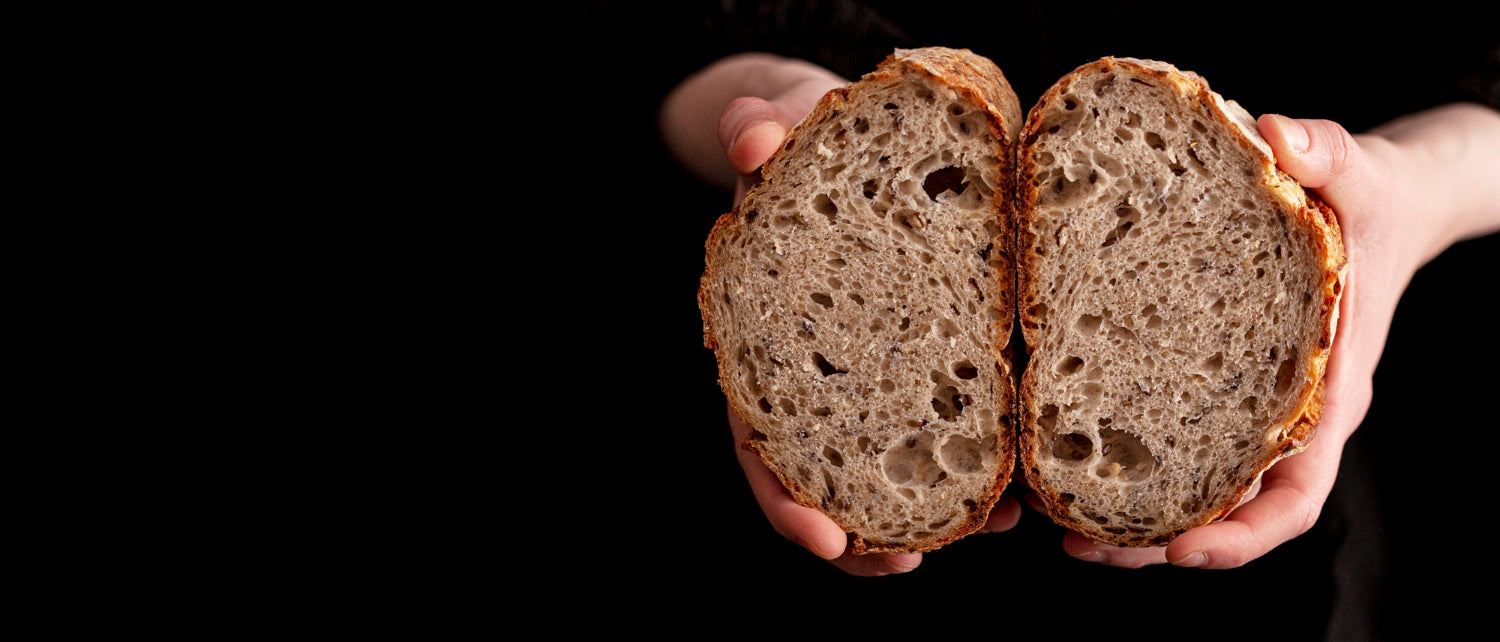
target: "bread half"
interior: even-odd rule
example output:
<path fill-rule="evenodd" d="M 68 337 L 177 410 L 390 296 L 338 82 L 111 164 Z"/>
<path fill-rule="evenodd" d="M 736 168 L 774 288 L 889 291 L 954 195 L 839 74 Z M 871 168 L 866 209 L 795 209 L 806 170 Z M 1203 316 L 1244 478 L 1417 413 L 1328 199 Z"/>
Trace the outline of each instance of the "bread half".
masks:
<path fill-rule="evenodd" d="M 1334 212 L 1276 168 L 1272 154 L 1246 110 L 1219 97 L 1200 76 L 1157 61 L 1107 58 L 1083 66 L 1059 80 L 1029 113 L 1018 149 L 1019 316 L 1030 357 L 1021 385 L 1019 452 L 1027 480 L 1055 521 L 1098 541 L 1125 546 L 1163 545 L 1185 530 L 1226 516 L 1270 464 L 1307 446 L 1320 416 L 1322 376 L 1335 329 L 1345 258 Z"/>
<path fill-rule="evenodd" d="M 755 430 L 743 446 L 759 455 L 799 503 L 822 510 L 850 534 L 854 553 L 926 551 L 978 529 L 1009 479 L 1015 455 L 1012 423 L 1015 383 L 1007 347 L 1014 315 L 1011 213 L 1014 143 L 1021 117 L 1018 100 L 995 64 L 966 50 L 926 48 L 897 51 L 863 79 L 826 94 L 763 169 L 763 179 L 734 211 L 721 217 L 709 236 L 699 298 L 707 346 L 716 352 L 720 383 L 733 411 Z"/>

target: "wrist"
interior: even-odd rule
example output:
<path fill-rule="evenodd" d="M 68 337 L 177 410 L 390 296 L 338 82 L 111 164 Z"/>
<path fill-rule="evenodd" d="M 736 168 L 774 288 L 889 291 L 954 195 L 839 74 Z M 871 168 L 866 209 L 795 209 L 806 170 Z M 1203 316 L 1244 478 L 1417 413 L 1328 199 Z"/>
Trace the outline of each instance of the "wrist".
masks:
<path fill-rule="evenodd" d="M 1458 236 L 1459 210 L 1452 198 L 1434 198 L 1434 194 L 1454 194 L 1461 187 L 1453 184 L 1455 178 L 1452 173 L 1443 171 L 1441 159 L 1419 139 L 1388 138 L 1371 136 L 1371 140 L 1362 140 L 1360 144 L 1382 149 L 1389 165 L 1387 206 L 1392 208 L 1391 217 L 1401 223 L 1390 240 L 1395 249 L 1399 249 L 1403 276 L 1408 277 L 1454 242 Z"/>
<path fill-rule="evenodd" d="M 1476 104 L 1458 103 L 1438 107 L 1404 117 L 1372 130 L 1399 151 L 1399 173 L 1392 177 L 1414 196 L 1409 202 L 1427 223 L 1423 229 L 1412 231 L 1427 242 L 1418 267 L 1460 240 L 1495 232 L 1500 226 L 1500 153 L 1500 112 Z"/>

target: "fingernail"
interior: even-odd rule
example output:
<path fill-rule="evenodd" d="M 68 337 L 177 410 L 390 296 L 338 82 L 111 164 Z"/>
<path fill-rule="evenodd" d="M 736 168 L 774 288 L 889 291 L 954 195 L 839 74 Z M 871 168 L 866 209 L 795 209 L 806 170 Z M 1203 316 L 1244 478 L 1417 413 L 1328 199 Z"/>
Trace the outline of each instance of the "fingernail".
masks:
<path fill-rule="evenodd" d="M 888 566 L 893 573 L 898 574 L 903 574 L 911 571 L 915 569 L 918 565 L 909 565 L 895 562 L 891 562 Z"/>
<path fill-rule="evenodd" d="M 1293 150 L 1299 152 L 1305 152 L 1309 147 L 1310 141 L 1306 129 L 1294 120 L 1276 113 L 1273 117 L 1286 140 Z"/>
<path fill-rule="evenodd" d="M 1074 556 L 1077 559 L 1088 562 L 1101 563 L 1107 560 L 1107 555 L 1101 551 L 1094 550 L 1078 554 Z"/>
<path fill-rule="evenodd" d="M 886 559 L 886 566 L 894 573 L 900 574 L 910 572 L 919 566 L 922 559 L 920 555 L 894 555 Z"/>
<path fill-rule="evenodd" d="M 1171 562 L 1173 565 L 1181 567 L 1200 567 L 1205 566 L 1208 562 L 1208 557 L 1206 553 L 1202 551 L 1196 551 L 1184 557 Z"/>

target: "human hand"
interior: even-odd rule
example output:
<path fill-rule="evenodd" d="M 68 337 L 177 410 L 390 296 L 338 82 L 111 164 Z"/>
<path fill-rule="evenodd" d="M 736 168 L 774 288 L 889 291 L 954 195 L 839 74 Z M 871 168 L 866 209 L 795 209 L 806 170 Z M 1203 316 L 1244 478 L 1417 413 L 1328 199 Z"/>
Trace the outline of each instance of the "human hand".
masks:
<path fill-rule="evenodd" d="M 1164 547 L 1130 549 L 1099 544 L 1072 532 L 1065 536 L 1064 549 L 1075 558 L 1130 568 L 1165 563 L 1188 567 L 1229 568 L 1242 566 L 1307 531 L 1315 524 L 1336 478 L 1344 444 L 1363 420 L 1372 400 L 1372 376 L 1380 357 L 1397 303 L 1414 271 L 1453 240 L 1432 209 L 1432 188 L 1420 145 L 1396 143 L 1380 135 L 1353 136 L 1337 123 L 1325 120 L 1295 120 L 1277 115 L 1264 115 L 1257 127 L 1274 151 L 1278 166 L 1307 188 L 1314 190 L 1338 215 L 1349 263 L 1340 303 L 1338 324 L 1325 375 L 1325 403 L 1315 439 L 1305 451 L 1280 461 L 1265 472 L 1238 507 L 1223 520 L 1189 530 Z"/>
<path fill-rule="evenodd" d="M 785 91 L 766 97 L 739 97 L 730 102 L 721 115 L 718 133 L 724 156 L 738 177 L 734 199 L 735 206 L 743 199 L 747 190 L 759 180 L 759 169 L 781 145 L 789 130 L 813 108 L 824 93 L 842 83 L 831 76 L 814 76 L 806 79 L 784 82 Z M 921 553 L 855 555 L 847 549 L 848 540 L 844 530 L 821 511 L 798 504 L 776 476 L 751 452 L 738 448 L 738 458 L 758 502 L 767 518 L 778 533 L 849 574 L 871 576 L 908 572 L 919 565 L 923 557 Z M 987 522 L 978 532 L 997 532 L 1011 529 L 1019 519 L 1022 508 L 1014 498 L 1004 495 L 991 511 Z M 750 435 L 751 428 L 730 410 L 727 415 L 737 445 Z"/>

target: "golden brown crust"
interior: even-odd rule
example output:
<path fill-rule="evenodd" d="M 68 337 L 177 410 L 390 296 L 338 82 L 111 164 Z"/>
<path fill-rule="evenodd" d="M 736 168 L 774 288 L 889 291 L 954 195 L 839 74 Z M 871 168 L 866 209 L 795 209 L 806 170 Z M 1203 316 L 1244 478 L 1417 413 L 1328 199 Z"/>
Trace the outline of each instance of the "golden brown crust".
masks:
<path fill-rule="evenodd" d="M 1338 308 L 1347 263 L 1337 219 L 1333 210 L 1277 167 L 1268 145 L 1263 141 L 1242 109 L 1213 92 L 1202 77 L 1158 61 L 1108 57 L 1080 66 L 1054 84 L 1030 111 L 1017 151 L 1017 303 L 1023 335 L 1028 345 L 1038 345 L 1041 322 L 1034 306 L 1039 303 L 1039 286 L 1031 279 L 1035 237 L 1030 231 L 1030 205 L 1037 202 L 1039 193 L 1029 153 L 1040 132 L 1044 107 L 1060 99 L 1073 80 L 1093 71 L 1116 70 L 1167 85 L 1195 102 L 1222 125 L 1239 132 L 1238 143 L 1256 152 L 1263 165 L 1263 186 L 1284 198 L 1294 218 L 1288 222 L 1312 231 L 1316 253 L 1323 267 L 1321 322 L 1323 333 L 1317 349 L 1303 374 L 1301 405 L 1280 427 L 1282 447 L 1269 453 L 1236 488 L 1205 509 L 1199 526 L 1224 517 L 1234 509 L 1262 472 L 1281 458 L 1299 452 L 1310 443 L 1321 415 L 1323 400 L 1323 377 L 1337 324 Z M 1157 546 L 1166 544 L 1187 528 L 1149 536 L 1110 533 L 1073 518 L 1065 508 L 1070 500 L 1041 480 L 1038 462 L 1039 440 L 1036 431 L 1037 411 L 1030 402 L 1036 395 L 1036 378 L 1027 372 L 1019 385 L 1018 406 L 1019 463 L 1030 487 L 1037 493 L 1055 522 L 1098 541 L 1119 546 Z"/>
<path fill-rule="evenodd" d="M 807 127 L 844 108 L 859 83 L 874 84 L 916 73 L 933 78 L 984 109 L 991 133 L 1002 144 L 996 155 L 1001 160 L 996 195 L 1000 210 L 995 213 L 995 222 L 1007 243 L 999 250 L 1002 255 L 989 263 L 1000 271 L 996 280 L 1011 289 L 1014 284 L 1012 202 L 1001 196 L 1014 194 L 1014 147 L 1022 116 L 1017 98 L 1000 70 L 989 60 L 966 49 L 928 48 L 896 51 L 857 83 L 837 88 L 824 95 L 810 113 L 787 134 L 786 142 L 762 167 L 763 181 L 749 192 L 743 202 L 752 202 L 757 191 L 774 182 L 779 158 L 793 149 L 792 142 L 804 134 Z M 1009 415 L 1002 417 L 1002 444 L 997 481 L 968 510 L 962 524 L 948 530 L 948 534 L 921 541 L 899 542 L 874 541 L 855 534 L 850 526 L 839 524 L 850 536 L 850 550 L 856 554 L 918 552 L 934 550 L 981 528 L 1010 478 L 1015 462 L 1014 436 Z M 715 351 L 719 380 L 732 411 L 754 429 L 757 415 L 750 407 L 750 400 L 740 399 L 727 381 L 731 376 L 731 363 L 717 344 L 713 308 L 708 301 L 711 263 L 702 274 L 697 298 L 704 322 L 704 346 Z M 1006 383 L 1005 398 L 1012 402 L 1006 413 L 1013 413 L 1016 381 L 1011 374 L 1010 348 L 1006 344 L 1012 328 L 1013 309 L 1007 309 L 996 322 L 994 352 Z M 799 504 L 820 510 L 819 500 L 800 491 L 786 470 L 758 444 L 764 435 L 755 430 L 741 445 L 765 463 Z M 723 235 L 738 233 L 742 220 L 740 206 L 718 218 L 704 246 L 710 253 Z"/>

